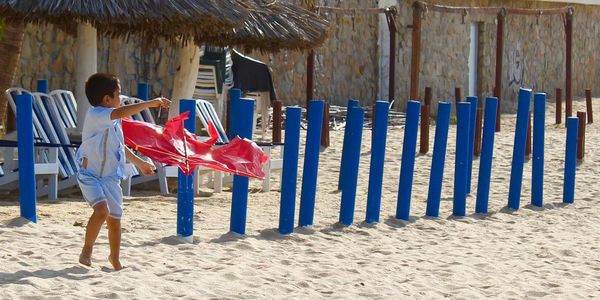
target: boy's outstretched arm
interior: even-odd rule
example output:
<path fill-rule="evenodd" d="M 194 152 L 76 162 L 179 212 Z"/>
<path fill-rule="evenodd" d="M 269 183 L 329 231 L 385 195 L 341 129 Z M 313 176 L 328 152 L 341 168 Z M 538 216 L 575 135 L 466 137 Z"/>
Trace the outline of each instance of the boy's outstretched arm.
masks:
<path fill-rule="evenodd" d="M 119 107 L 113 110 L 111 114 L 111 119 L 118 119 L 131 116 L 142 111 L 147 108 L 154 107 L 158 107 L 162 106 L 164 108 L 168 108 L 171 101 L 165 98 L 160 97 L 149 101 Z"/>
<path fill-rule="evenodd" d="M 154 164 L 146 162 L 134 153 L 133 152 L 132 150 L 127 147 L 125 147 L 126 160 L 132 163 L 141 171 L 143 175 L 147 176 L 152 175 L 156 168 Z"/>

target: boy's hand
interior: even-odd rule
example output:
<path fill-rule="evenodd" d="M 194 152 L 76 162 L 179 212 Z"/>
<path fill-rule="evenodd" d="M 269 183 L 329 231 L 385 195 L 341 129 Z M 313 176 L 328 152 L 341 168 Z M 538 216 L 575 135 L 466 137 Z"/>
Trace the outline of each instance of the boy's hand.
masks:
<path fill-rule="evenodd" d="M 146 176 L 152 175 L 156 169 L 155 165 L 151 163 L 145 162 L 147 161 L 141 161 L 137 166 L 140 170 L 143 175 Z"/>
<path fill-rule="evenodd" d="M 158 107 L 165 108 L 169 108 L 171 102 L 169 99 L 162 97 L 158 97 L 150 101 L 151 107 Z"/>

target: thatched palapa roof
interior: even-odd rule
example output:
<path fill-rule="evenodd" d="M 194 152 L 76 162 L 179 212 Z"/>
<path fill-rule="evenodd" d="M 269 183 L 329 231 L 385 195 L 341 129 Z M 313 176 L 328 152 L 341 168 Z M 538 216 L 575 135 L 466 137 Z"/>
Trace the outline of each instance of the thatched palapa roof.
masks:
<path fill-rule="evenodd" d="M 23 21 L 27 23 L 46 24 L 53 24 L 67 31 L 74 32 L 77 24 L 83 22 L 89 22 L 101 32 L 116 36 L 136 34 L 148 39 L 155 39 L 161 37 L 173 42 L 191 40 L 194 36 L 213 35 L 220 32 L 230 32 L 232 28 L 239 27 L 247 17 L 248 11 L 235 0 L 86 0 L 0 0 L 0 17 L 4 17 L 8 21 Z"/>
<path fill-rule="evenodd" d="M 327 38 L 329 26 L 329 22 L 317 14 L 296 5 L 286 3 L 276 0 L 239 0 L 237 1 L 249 11 L 249 15 L 242 27 L 232 30 L 226 35 L 221 34 L 210 36 L 196 36 L 196 43 L 205 42 L 218 46 L 241 46 L 246 50 L 259 50 L 269 52 L 274 52 L 285 49 L 293 50 L 314 48 L 322 44 Z"/>

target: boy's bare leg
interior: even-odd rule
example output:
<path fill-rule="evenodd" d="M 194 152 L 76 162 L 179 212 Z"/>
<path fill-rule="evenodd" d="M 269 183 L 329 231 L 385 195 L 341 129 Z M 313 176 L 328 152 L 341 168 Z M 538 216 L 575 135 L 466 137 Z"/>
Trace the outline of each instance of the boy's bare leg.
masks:
<path fill-rule="evenodd" d="M 121 234 L 121 224 L 119 219 L 111 218 L 113 217 L 108 217 L 107 221 L 108 229 L 108 235 L 110 247 L 110 254 L 108 258 L 109 262 L 112 264 L 114 269 L 118 271 L 122 269 L 122 266 L 119 258 L 120 254 Z"/>
<path fill-rule="evenodd" d="M 87 266 L 91 266 L 91 259 L 93 247 L 98 235 L 100 230 L 106 219 L 108 215 L 108 210 L 106 202 L 97 204 L 94 208 L 94 211 L 87 224 L 86 229 L 84 245 L 81 252 L 79 259 L 80 263 Z"/>

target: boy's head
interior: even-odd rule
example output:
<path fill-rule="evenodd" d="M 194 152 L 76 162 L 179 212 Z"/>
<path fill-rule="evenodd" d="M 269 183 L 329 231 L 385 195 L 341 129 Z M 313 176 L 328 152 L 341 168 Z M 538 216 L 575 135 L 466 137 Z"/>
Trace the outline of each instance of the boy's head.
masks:
<path fill-rule="evenodd" d="M 89 77 L 85 85 L 85 92 L 89 102 L 93 107 L 100 106 L 117 108 L 120 104 L 120 83 L 118 79 L 115 75 L 107 73 L 96 73 Z"/>

